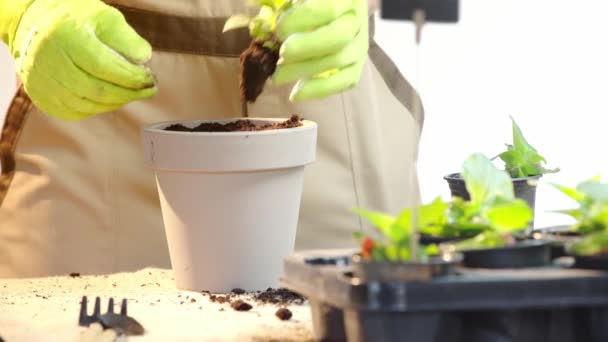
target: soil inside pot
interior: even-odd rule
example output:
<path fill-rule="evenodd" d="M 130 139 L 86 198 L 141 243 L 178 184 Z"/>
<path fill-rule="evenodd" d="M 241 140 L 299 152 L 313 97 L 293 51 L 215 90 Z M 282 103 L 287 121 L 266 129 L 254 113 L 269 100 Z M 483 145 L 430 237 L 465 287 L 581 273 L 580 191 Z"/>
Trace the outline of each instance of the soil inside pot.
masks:
<path fill-rule="evenodd" d="M 264 89 L 267 80 L 274 74 L 279 57 L 279 52 L 263 46 L 263 43 L 253 41 L 250 45 L 249 48 L 242 53 L 240 57 L 240 62 L 241 74 L 240 85 L 241 97 L 243 101 L 251 102 L 255 102 Z"/>
<path fill-rule="evenodd" d="M 263 131 L 270 130 L 294 128 L 302 126 L 302 119 L 297 115 L 293 115 L 287 120 L 279 123 L 257 124 L 251 120 L 245 119 L 235 121 L 224 124 L 212 122 L 205 122 L 193 128 L 187 127 L 181 124 L 175 124 L 165 128 L 165 131 L 186 132 L 231 132 L 254 131 Z"/>

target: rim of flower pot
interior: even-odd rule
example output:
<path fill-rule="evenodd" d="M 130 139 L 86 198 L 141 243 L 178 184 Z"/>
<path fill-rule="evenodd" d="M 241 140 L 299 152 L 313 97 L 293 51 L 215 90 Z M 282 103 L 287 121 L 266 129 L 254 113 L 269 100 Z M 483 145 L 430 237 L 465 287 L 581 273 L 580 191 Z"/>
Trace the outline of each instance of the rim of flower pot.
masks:
<path fill-rule="evenodd" d="M 268 135 L 278 135 L 313 129 L 317 126 L 316 122 L 308 120 L 301 120 L 302 125 L 298 127 L 286 128 L 258 131 L 246 131 L 224 132 L 192 132 L 170 131 L 164 130 L 169 126 L 177 124 L 180 124 L 190 128 L 194 127 L 202 123 L 214 123 L 225 124 L 235 122 L 241 120 L 248 120 L 255 123 L 264 124 L 284 122 L 287 118 L 274 118 L 255 117 L 251 118 L 240 118 L 197 120 L 177 120 L 158 122 L 146 126 L 142 129 L 147 132 L 171 135 L 204 136 L 231 136 Z"/>
<path fill-rule="evenodd" d="M 458 173 L 451 173 L 445 176 L 444 175 L 444 180 L 451 181 L 464 181 L 463 177 L 462 177 L 460 172 L 456 172 Z M 543 177 L 543 175 L 536 175 L 534 176 L 525 177 L 517 178 L 511 178 L 513 182 L 523 181 L 527 181 L 533 179 L 539 179 Z"/>

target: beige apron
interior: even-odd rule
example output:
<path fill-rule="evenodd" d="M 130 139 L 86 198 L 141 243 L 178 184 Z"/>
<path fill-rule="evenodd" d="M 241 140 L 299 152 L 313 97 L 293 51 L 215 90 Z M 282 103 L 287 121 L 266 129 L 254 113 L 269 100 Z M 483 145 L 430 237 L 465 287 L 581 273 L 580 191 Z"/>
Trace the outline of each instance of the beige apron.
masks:
<path fill-rule="evenodd" d="M 65 122 L 48 117 L 33 106 L 21 88 L 8 111 L 0 145 L 2 168 L 0 185 L 0 277 L 27 277 L 72 273 L 95 274 L 136 270 L 147 266 L 170 267 L 157 192 L 153 173 L 144 163 L 140 146 L 140 129 L 146 124 L 165 120 L 239 117 L 242 111 L 238 89 L 238 55 L 249 42 L 245 31 L 221 34 L 224 19 L 232 13 L 244 11 L 243 1 L 213 0 L 113 0 L 137 31 L 150 41 L 155 50 L 151 65 L 159 81 L 159 94 L 155 99 L 130 104 L 121 110 L 76 123 Z M 286 117 L 294 112 L 319 123 L 318 158 L 307 170 L 297 240 L 297 249 L 353 246 L 352 233 L 366 226 L 349 210 L 355 206 L 395 213 L 416 199 L 414 166 L 422 124 L 422 114 L 412 115 L 410 110 L 418 98 L 392 62 L 372 40 L 370 54 L 360 84 L 356 89 L 321 100 L 295 104 L 288 101 L 290 87 L 269 86 L 256 103 L 249 106 L 249 116 Z"/>

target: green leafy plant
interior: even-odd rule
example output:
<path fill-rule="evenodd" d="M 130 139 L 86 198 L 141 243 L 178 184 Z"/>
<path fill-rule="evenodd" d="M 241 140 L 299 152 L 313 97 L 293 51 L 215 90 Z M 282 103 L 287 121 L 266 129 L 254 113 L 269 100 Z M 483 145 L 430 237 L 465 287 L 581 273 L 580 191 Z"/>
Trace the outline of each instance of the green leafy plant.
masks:
<path fill-rule="evenodd" d="M 600 177 L 595 177 L 579 184 L 574 188 L 553 184 L 556 189 L 572 199 L 578 204 L 578 208 L 557 211 L 555 212 L 567 215 L 575 219 L 576 221 L 572 228 L 575 231 L 585 234 L 608 230 L 608 184 L 602 183 Z"/>
<path fill-rule="evenodd" d="M 355 233 L 355 238 L 359 240 L 361 244 L 361 255 L 365 260 L 386 261 L 407 261 L 412 260 L 411 245 L 411 239 L 415 238 L 412 233 L 412 209 L 405 209 L 397 218 L 383 213 L 359 209 L 354 211 L 373 225 L 376 229 L 380 236 L 376 238 L 373 238 L 360 232 Z M 434 224 L 434 220 L 441 220 L 445 213 L 427 211 L 425 217 L 419 216 L 419 222 L 426 224 Z M 429 256 L 437 254 L 438 252 L 437 246 L 431 246 L 427 248 L 419 250 L 416 260 L 423 261 L 428 260 Z M 427 209 L 433 205 L 425 206 Z"/>
<path fill-rule="evenodd" d="M 580 256 L 608 256 L 608 231 L 601 231 L 596 233 L 591 234 L 577 241 L 568 247 L 569 254 Z"/>
<path fill-rule="evenodd" d="M 555 184 L 553 186 L 564 194 L 572 199 L 578 204 L 578 208 L 556 211 L 569 216 L 576 220 L 572 229 L 584 235 L 582 239 L 569 246 L 570 252 L 575 255 L 590 256 L 604 254 L 608 254 L 608 183 L 602 183 L 600 177 L 595 177 L 579 184 L 574 188 L 564 186 Z"/>
<path fill-rule="evenodd" d="M 461 250 L 478 248 L 499 247 L 514 243 L 513 233 L 526 229 L 533 216 L 532 210 L 526 201 L 514 198 L 513 185 L 509 175 L 504 171 L 499 170 L 492 164 L 491 160 L 481 154 L 474 154 L 464 162 L 462 175 L 471 198 L 469 202 L 458 198 L 453 199 L 450 211 L 448 224 L 457 230 L 465 230 L 469 231 L 473 229 L 480 231 L 475 237 L 455 244 L 456 248 Z"/>
<path fill-rule="evenodd" d="M 258 15 L 252 17 L 244 14 L 237 14 L 230 17 L 225 23 L 223 31 L 226 32 L 232 30 L 243 28 L 248 28 L 250 35 L 254 41 L 262 43 L 264 46 L 273 50 L 278 50 L 281 43 L 276 36 L 275 32 L 277 21 L 281 14 L 288 10 L 293 6 L 294 0 L 255 0 L 255 4 L 260 8 Z"/>
<path fill-rule="evenodd" d="M 522 178 L 541 175 L 551 173 L 555 173 L 559 171 L 559 169 L 547 169 L 543 166 L 546 162 L 545 158 L 532 146 L 528 142 L 524 136 L 520 128 L 512 117 L 511 118 L 512 122 L 513 140 L 512 144 L 507 144 L 507 150 L 498 156 L 505 164 L 505 169 L 512 178 Z"/>
<path fill-rule="evenodd" d="M 532 217 L 532 211 L 525 201 L 514 198 L 512 182 L 508 174 L 496 168 L 488 158 L 480 154 L 474 154 L 466 160 L 463 166 L 463 173 L 471 198 L 470 202 L 455 197 L 450 204 L 439 198 L 418 208 L 417 222 L 420 233 L 436 236 L 451 237 L 474 237 L 454 245 L 458 249 L 467 249 L 504 246 L 513 242 L 512 233 L 526 228 Z M 382 213 L 358 209 L 354 211 L 368 221 L 375 227 L 380 236 L 377 240 L 361 233 L 354 235 L 361 242 L 361 253 L 364 258 L 375 260 L 406 261 L 411 259 L 410 243 L 412 238 L 412 209 L 408 208 L 395 217 Z M 422 260 L 439 252 L 438 247 L 433 245 L 419 252 L 418 259 Z"/>

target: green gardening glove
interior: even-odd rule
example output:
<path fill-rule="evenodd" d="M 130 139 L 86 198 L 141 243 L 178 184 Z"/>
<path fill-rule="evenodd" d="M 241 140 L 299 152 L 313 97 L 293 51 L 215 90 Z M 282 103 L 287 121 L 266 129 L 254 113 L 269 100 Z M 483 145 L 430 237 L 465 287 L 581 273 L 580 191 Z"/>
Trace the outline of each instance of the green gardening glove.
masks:
<path fill-rule="evenodd" d="M 0 0 L 0 38 L 8 45 L 27 93 L 38 108 L 54 117 L 66 120 L 78 120 L 118 109 L 130 102 L 153 97 L 157 91 L 154 78 L 149 69 L 143 65 L 151 58 L 151 46 L 129 26 L 120 12 L 98 0 Z"/>
<path fill-rule="evenodd" d="M 291 99 L 295 101 L 320 98 L 347 90 L 357 85 L 361 77 L 363 67 L 366 60 L 369 46 L 368 19 L 368 0 L 303 0 L 294 1 L 294 5 L 282 14 L 277 20 L 276 35 L 282 43 L 278 65 L 273 77 L 274 84 L 282 84 L 298 81 L 291 94 Z"/>

